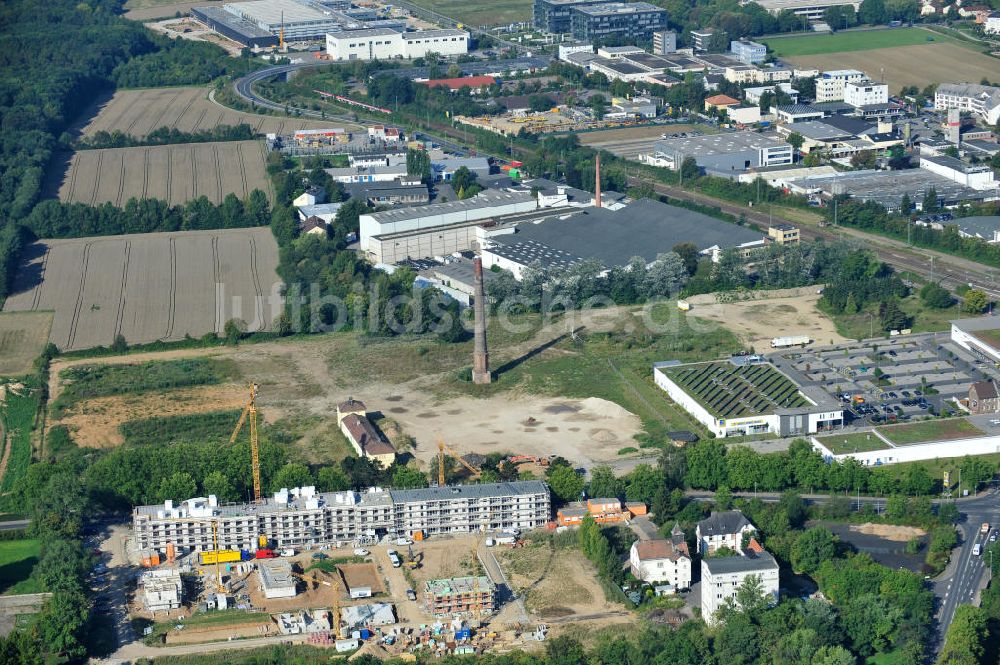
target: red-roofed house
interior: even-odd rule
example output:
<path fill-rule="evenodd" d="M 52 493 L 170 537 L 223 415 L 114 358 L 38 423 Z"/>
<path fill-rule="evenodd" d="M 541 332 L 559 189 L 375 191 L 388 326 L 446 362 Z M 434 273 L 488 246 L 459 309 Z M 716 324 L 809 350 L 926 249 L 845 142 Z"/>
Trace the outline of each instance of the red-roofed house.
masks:
<path fill-rule="evenodd" d="M 723 94 L 719 94 L 706 98 L 704 104 L 706 112 L 714 108 L 723 110 L 740 105 L 740 101 Z"/>
<path fill-rule="evenodd" d="M 478 93 L 497 82 L 497 79 L 491 76 L 471 76 L 467 77 L 429 80 L 423 83 L 430 87 L 446 87 L 453 92 L 457 91 L 464 87 L 470 87 L 473 93 Z"/>
<path fill-rule="evenodd" d="M 682 541 L 677 543 L 664 539 L 640 540 L 633 543 L 630 551 L 629 560 L 632 574 L 638 579 L 650 583 L 666 582 L 678 589 L 690 588 L 692 573 L 692 563 L 687 544 Z"/>
<path fill-rule="evenodd" d="M 387 469 L 395 460 L 396 452 L 394 448 L 375 427 L 367 417 L 364 403 L 353 399 L 349 399 L 337 406 L 337 417 L 339 427 L 359 456 L 369 458 L 379 462 Z"/>

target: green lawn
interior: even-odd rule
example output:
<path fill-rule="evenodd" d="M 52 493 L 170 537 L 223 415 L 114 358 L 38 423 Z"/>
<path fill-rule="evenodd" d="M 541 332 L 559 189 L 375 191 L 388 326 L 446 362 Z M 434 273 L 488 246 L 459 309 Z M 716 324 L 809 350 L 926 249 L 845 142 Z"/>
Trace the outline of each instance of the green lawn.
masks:
<path fill-rule="evenodd" d="M 40 398 L 39 390 L 26 389 L 19 395 L 9 391 L 6 400 L 0 411 L 6 433 L 6 444 L 11 446 L 6 471 L 0 483 L 0 491 L 6 492 L 13 488 L 15 482 L 26 474 L 31 461 L 32 451 L 32 439 Z"/>
<path fill-rule="evenodd" d="M 952 419 L 931 420 L 907 424 L 884 426 L 877 429 L 880 433 L 897 445 L 907 445 L 933 441 L 968 438 L 985 434 L 982 430 L 963 418 L 950 418 Z"/>
<path fill-rule="evenodd" d="M 873 433 L 852 433 L 852 434 L 818 437 L 816 439 L 836 455 L 849 453 L 874 451 L 890 448 Z"/>
<path fill-rule="evenodd" d="M 927 42 L 930 36 L 926 31 L 915 28 L 899 28 L 895 29 L 843 32 L 832 34 L 822 34 L 792 37 L 779 37 L 766 40 L 766 44 L 778 57 L 790 57 L 875 49 L 922 44 Z"/>
<path fill-rule="evenodd" d="M 476 27 L 483 25 L 508 24 L 514 22 L 530 21 L 532 16 L 532 0 L 493 0 L 489 2 L 469 4 L 463 0 L 413 0 L 414 4 L 439 13 L 463 23 Z"/>
<path fill-rule="evenodd" d="M 950 471 L 951 490 L 958 491 L 959 467 L 964 457 L 955 457 L 951 458 L 941 458 L 880 466 L 877 473 L 886 473 L 897 479 L 903 478 L 910 467 L 917 465 L 924 467 L 932 479 L 943 479 L 943 471 Z M 991 464 L 994 469 L 1000 468 L 1000 452 L 986 455 L 978 455 L 977 458 Z M 966 483 L 963 489 L 970 489 Z"/>
<path fill-rule="evenodd" d="M 33 593 L 41 590 L 36 581 L 30 578 L 31 573 L 40 556 L 40 540 L 24 539 L 21 540 L 0 541 L 0 593 L 8 594 L 17 593 Z"/>
<path fill-rule="evenodd" d="M 950 331 L 950 320 L 965 317 L 958 304 L 944 309 L 936 309 L 924 307 L 916 293 L 903 299 L 899 303 L 902 310 L 912 318 L 911 329 L 913 333 Z M 875 337 L 886 334 L 880 328 L 876 305 L 854 315 L 842 314 L 830 314 L 839 334 L 850 339 L 865 339 L 869 338 L 873 328 Z M 875 314 L 873 325 L 869 318 L 869 311 Z"/>

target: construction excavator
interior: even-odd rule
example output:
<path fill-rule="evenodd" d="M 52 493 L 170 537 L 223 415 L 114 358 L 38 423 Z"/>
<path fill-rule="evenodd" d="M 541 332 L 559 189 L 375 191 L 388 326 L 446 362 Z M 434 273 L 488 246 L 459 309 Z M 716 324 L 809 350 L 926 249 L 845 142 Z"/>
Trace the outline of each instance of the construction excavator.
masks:
<path fill-rule="evenodd" d="M 467 470 L 471 473 L 473 477 L 478 478 L 482 475 L 482 471 L 474 466 L 465 461 L 463 457 L 450 448 L 444 442 L 439 436 L 438 441 L 438 485 L 442 487 L 446 485 L 445 470 L 445 455 L 446 453 L 456 460 Z"/>
<path fill-rule="evenodd" d="M 422 568 L 423 552 L 415 553 L 411 544 L 409 545 L 406 559 L 404 564 L 408 569 L 413 570 Z"/>

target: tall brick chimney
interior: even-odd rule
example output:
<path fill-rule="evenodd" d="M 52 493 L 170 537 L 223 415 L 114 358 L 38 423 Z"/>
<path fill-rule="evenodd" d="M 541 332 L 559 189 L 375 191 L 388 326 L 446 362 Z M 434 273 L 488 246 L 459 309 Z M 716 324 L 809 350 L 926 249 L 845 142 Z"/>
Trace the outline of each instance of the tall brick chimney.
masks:
<path fill-rule="evenodd" d="M 595 192 L 594 203 L 596 207 L 600 208 L 602 204 L 601 195 L 600 159 L 599 152 L 596 157 L 595 168 Z"/>
<path fill-rule="evenodd" d="M 489 368 L 489 357 L 487 348 L 485 298 L 482 262 L 481 257 L 476 257 L 473 262 L 474 272 L 474 348 L 472 378 L 474 384 L 491 384 L 491 374 Z"/>

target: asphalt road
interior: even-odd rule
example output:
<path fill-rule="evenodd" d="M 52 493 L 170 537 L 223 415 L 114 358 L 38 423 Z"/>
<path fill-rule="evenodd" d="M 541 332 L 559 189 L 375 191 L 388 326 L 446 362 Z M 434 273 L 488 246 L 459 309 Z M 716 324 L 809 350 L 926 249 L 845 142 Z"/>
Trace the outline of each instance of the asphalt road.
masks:
<path fill-rule="evenodd" d="M 944 573 L 932 582 L 932 588 L 938 603 L 936 610 L 937 652 L 943 646 L 945 634 L 958 606 L 962 604 L 971 604 L 976 600 L 978 593 L 985 585 L 988 573 L 987 563 L 982 556 L 974 556 L 973 551 L 975 543 L 983 543 L 984 539 L 979 532 L 982 523 L 990 522 L 992 532 L 996 530 L 1000 515 L 1000 491 L 995 489 L 977 497 L 958 500 L 961 512 L 965 518 L 958 526 L 961 540 L 959 548 L 952 554 L 952 561 Z"/>
<path fill-rule="evenodd" d="M 27 528 L 30 523 L 30 520 L 24 519 L 14 520 L 0 522 L 0 531 L 19 530 Z"/>

